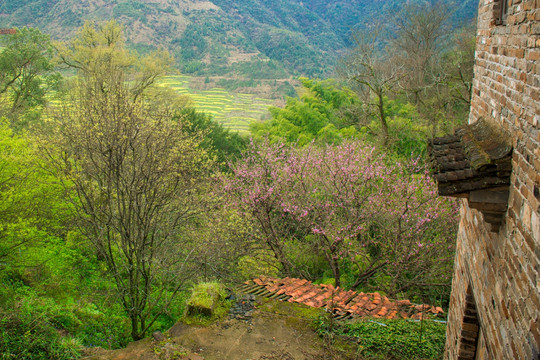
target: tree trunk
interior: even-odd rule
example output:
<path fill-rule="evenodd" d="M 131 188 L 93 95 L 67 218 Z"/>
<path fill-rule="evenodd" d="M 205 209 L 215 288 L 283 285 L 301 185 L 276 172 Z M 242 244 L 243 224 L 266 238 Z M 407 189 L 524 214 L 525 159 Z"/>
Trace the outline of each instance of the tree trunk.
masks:
<path fill-rule="evenodd" d="M 335 287 L 339 287 L 341 285 L 340 282 L 340 278 L 341 274 L 340 273 L 340 269 L 338 261 L 339 260 L 332 255 L 334 254 L 328 254 L 327 257 L 329 263 L 331 267 L 334 278 L 335 283 Z"/>
<path fill-rule="evenodd" d="M 383 146 L 387 147 L 388 143 L 389 133 L 384 106 L 384 95 L 382 91 L 379 91 L 377 95 L 378 97 L 378 103 L 379 117 L 382 129 L 382 138 Z"/>
<path fill-rule="evenodd" d="M 383 267 L 386 266 L 387 262 L 385 262 L 381 264 L 372 268 L 370 268 L 365 271 L 357 276 L 355 283 L 351 286 L 350 290 L 356 290 L 356 288 L 362 284 L 364 284 Z"/>
<path fill-rule="evenodd" d="M 142 339 L 142 335 L 140 334 L 139 327 L 137 315 L 134 313 L 130 313 L 131 325 L 131 335 L 133 340 L 136 341 Z"/>
<path fill-rule="evenodd" d="M 273 244 L 275 245 L 271 247 L 276 257 L 282 266 L 283 268 L 283 272 L 287 275 L 291 275 L 291 267 L 289 261 L 287 260 L 282 248 L 277 244 Z"/>
<path fill-rule="evenodd" d="M 337 261 L 333 260 L 334 264 L 332 265 L 332 269 L 334 277 L 335 283 L 335 287 L 339 287 L 341 285 L 340 282 L 340 271 L 339 266 L 337 263 Z"/>

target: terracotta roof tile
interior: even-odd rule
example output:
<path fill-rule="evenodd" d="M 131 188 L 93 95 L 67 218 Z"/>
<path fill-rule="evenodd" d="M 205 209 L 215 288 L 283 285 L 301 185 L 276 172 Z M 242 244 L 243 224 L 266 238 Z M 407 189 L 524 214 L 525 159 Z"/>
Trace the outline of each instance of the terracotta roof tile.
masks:
<path fill-rule="evenodd" d="M 325 300 L 330 299 L 332 295 L 332 291 L 326 291 L 322 290 L 324 291 L 322 292 L 313 299 L 316 301 L 321 301 Z"/>
<path fill-rule="evenodd" d="M 297 298 L 296 301 L 299 302 L 304 302 L 314 297 L 318 294 L 318 291 L 315 289 L 308 289 L 308 292 L 304 293 L 302 296 Z"/>
<path fill-rule="evenodd" d="M 410 306 L 411 304 L 410 300 L 404 299 L 406 300 L 399 300 L 395 302 L 400 306 Z"/>
<path fill-rule="evenodd" d="M 401 318 L 405 319 L 408 318 L 408 314 L 407 313 L 402 311 L 402 312 L 399 313 L 401 317 Z"/>
<path fill-rule="evenodd" d="M 376 315 L 382 317 L 383 317 L 388 314 L 388 310 L 384 305 Z"/>
<path fill-rule="evenodd" d="M 385 318 L 395 318 L 397 317 L 419 319 L 426 314 L 442 314 L 443 310 L 439 307 L 430 306 L 425 304 L 419 305 L 412 304 L 409 300 L 403 300 L 393 301 L 378 293 L 357 293 L 351 290 L 347 291 L 340 288 L 336 288 L 331 285 L 316 285 L 304 279 L 286 278 L 280 279 L 265 277 L 260 277 L 244 283 L 247 285 L 254 284 L 259 286 L 254 291 L 258 288 L 264 288 L 269 292 L 279 295 L 283 294 L 289 296 L 287 301 L 301 303 L 313 307 L 326 307 L 332 310 L 332 312 L 340 315 L 367 316 Z"/>
<path fill-rule="evenodd" d="M 377 306 L 376 304 L 372 302 L 369 302 L 363 307 L 370 311 L 376 310 Z"/>

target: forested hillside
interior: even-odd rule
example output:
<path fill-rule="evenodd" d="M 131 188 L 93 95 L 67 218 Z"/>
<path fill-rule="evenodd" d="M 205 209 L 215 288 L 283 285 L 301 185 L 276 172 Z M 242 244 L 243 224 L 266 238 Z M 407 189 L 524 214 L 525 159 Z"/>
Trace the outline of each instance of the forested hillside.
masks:
<path fill-rule="evenodd" d="M 115 18 L 125 25 L 128 42 L 140 51 L 147 51 L 164 45 L 176 57 L 178 66 L 184 73 L 204 75 L 237 75 L 268 79 L 285 78 L 291 75 L 324 76 L 332 73 L 337 60 L 344 50 L 352 44 L 351 35 L 355 30 L 384 23 L 400 10 L 405 1 L 399 0 L 376 1 L 368 0 L 311 1 L 289 0 L 251 0 L 237 1 L 231 0 L 135 1 L 65 0 L 21 0 L 0 2 L 0 27 L 23 26 L 37 27 L 57 39 L 67 39 L 87 20 L 106 20 Z M 471 21 L 476 14 L 477 0 L 467 0 L 453 3 L 450 8 L 453 13 L 453 25 L 458 27 Z M 393 30 L 389 27 L 387 36 L 392 37 Z M 445 0 L 440 3 L 450 4 L 451 0 Z"/>

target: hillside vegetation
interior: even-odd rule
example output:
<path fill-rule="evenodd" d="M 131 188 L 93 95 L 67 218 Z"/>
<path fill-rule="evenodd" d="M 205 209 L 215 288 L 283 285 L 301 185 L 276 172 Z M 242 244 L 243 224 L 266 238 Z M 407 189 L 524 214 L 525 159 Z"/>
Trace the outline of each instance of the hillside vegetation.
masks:
<path fill-rule="evenodd" d="M 177 65 L 184 73 L 204 75 L 223 75 L 261 79 L 278 79 L 301 75 L 317 77 L 331 74 L 339 57 L 352 43 L 351 34 L 357 29 L 362 29 L 385 21 L 402 8 L 403 0 L 374 1 L 370 0 L 307 1 L 293 0 L 196 0 L 168 1 L 116 0 L 112 1 L 92 0 L 14 0 L 0 3 L 0 27 L 23 26 L 37 27 L 56 38 L 64 40 L 73 36 L 76 30 L 87 20 L 102 21 L 114 18 L 124 24 L 128 42 L 133 47 L 143 52 L 162 46 L 168 49 L 177 59 Z M 454 3 L 451 7 L 453 26 L 458 27 L 471 21 L 476 14 L 477 0 L 466 0 Z M 390 37 L 394 30 L 388 29 Z"/>

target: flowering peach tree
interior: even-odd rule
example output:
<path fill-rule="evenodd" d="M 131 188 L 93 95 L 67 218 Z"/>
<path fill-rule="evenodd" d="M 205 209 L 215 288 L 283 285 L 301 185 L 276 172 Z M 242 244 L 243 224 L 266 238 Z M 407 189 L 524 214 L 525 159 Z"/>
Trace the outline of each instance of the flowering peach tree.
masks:
<path fill-rule="evenodd" d="M 242 159 L 232 166 L 232 174 L 225 186 L 245 215 L 253 218 L 261 237 L 280 263 L 285 274 L 295 273 L 295 264 L 287 252 L 287 244 L 293 239 L 307 245 L 313 253 L 324 258 L 337 286 L 341 285 L 344 271 L 349 274 L 348 287 L 355 288 L 376 281 L 378 288 L 392 295 L 418 285 L 448 281 L 448 267 L 452 262 L 457 217 L 455 204 L 437 196 L 434 184 L 425 168 L 416 159 L 406 163 L 393 162 L 371 148 L 365 147 L 357 142 L 348 142 L 340 145 L 311 146 L 300 149 L 282 144 L 252 143 Z"/>

